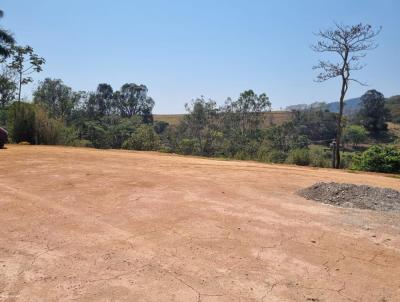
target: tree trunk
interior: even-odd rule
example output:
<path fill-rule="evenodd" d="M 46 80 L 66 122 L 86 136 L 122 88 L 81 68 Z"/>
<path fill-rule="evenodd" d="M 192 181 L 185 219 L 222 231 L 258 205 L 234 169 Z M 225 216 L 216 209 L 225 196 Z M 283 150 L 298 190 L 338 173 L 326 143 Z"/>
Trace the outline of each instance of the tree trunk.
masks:
<path fill-rule="evenodd" d="M 342 75 L 342 85 L 340 98 L 339 105 L 339 114 L 337 122 L 336 144 L 336 148 L 335 155 L 336 159 L 335 163 L 335 167 L 336 169 L 340 169 L 341 158 L 340 157 L 340 151 L 342 132 L 342 123 L 344 104 L 344 100 L 347 90 L 348 81 L 346 77 Z"/>
<path fill-rule="evenodd" d="M 342 123 L 344 104 L 344 100 L 348 87 L 349 74 L 348 65 L 348 61 L 349 51 L 347 48 L 343 59 L 343 65 L 341 71 L 342 84 L 339 105 L 339 113 L 337 125 L 336 142 L 336 169 L 340 169 L 341 158 L 340 157 L 340 151 L 342 132 Z"/>
<path fill-rule="evenodd" d="M 22 81 L 22 72 L 20 72 L 19 83 L 19 87 L 18 100 L 20 103 L 21 97 Z"/>

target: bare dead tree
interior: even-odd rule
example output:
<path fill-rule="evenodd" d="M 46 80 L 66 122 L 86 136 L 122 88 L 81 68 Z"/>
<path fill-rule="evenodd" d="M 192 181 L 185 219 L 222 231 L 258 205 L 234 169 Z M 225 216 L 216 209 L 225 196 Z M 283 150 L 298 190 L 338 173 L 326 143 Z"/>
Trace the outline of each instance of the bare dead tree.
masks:
<path fill-rule="evenodd" d="M 316 34 L 319 40 L 312 48 L 314 51 L 322 53 L 333 53 L 339 55 L 339 62 L 325 61 L 320 60 L 318 64 L 312 68 L 321 70 L 316 80 L 318 82 L 323 82 L 337 77 L 341 77 L 341 88 L 339 104 L 339 113 L 337 123 L 336 139 L 337 145 L 335 153 L 335 164 L 334 168 L 340 168 L 340 148 L 342 132 L 342 123 L 344 104 L 344 99 L 348 90 L 350 82 L 355 82 L 362 85 L 367 85 L 352 77 L 353 71 L 361 70 L 364 66 L 359 61 L 366 56 L 366 52 L 374 49 L 378 46 L 373 39 L 380 33 L 382 27 L 375 29 L 370 25 L 359 24 L 350 26 L 335 23 L 333 28 L 325 30 L 321 30 Z"/>

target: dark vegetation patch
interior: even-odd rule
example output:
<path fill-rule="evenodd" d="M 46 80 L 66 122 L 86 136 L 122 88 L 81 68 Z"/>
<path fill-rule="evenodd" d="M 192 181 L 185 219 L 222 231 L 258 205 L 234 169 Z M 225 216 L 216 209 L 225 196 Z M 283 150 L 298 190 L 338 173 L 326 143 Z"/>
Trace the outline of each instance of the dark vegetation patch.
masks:
<path fill-rule="evenodd" d="M 325 183 L 321 182 L 299 191 L 298 194 L 307 199 L 316 201 L 341 207 L 352 208 L 367 209 L 379 211 L 400 211 L 400 192 L 392 189 L 373 187 L 366 185 L 358 185 L 343 183 L 333 183 L 335 182 Z"/>

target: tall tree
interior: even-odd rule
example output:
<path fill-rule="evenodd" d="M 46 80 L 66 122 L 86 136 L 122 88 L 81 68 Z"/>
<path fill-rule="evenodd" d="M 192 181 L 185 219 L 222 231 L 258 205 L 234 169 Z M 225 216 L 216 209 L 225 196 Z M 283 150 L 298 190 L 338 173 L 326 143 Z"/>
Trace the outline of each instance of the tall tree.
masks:
<path fill-rule="evenodd" d="M 17 83 L 18 81 L 18 101 L 22 100 L 21 99 L 21 94 L 22 86 L 29 83 L 33 81 L 32 77 L 29 75 L 37 71 L 37 73 L 42 71 L 42 66 L 45 62 L 44 58 L 38 56 L 34 51 L 32 47 L 28 46 L 12 46 L 11 53 L 12 59 L 10 64 L 8 64 L 8 67 L 16 72 L 18 76 Z"/>
<path fill-rule="evenodd" d="M 10 50 L 15 41 L 12 35 L 6 30 L 1 27 L 0 28 L 0 62 L 10 55 Z M 1 19 L 4 15 L 4 13 L 1 9 L 0 11 L 0 17 Z"/>
<path fill-rule="evenodd" d="M 122 117 L 131 117 L 134 115 L 146 116 L 146 115 L 150 114 L 154 106 L 154 102 L 152 98 L 147 95 L 148 90 L 145 85 L 137 85 L 133 83 L 127 83 L 122 86 L 120 90 L 115 93 L 115 97 L 116 105 L 119 110 Z"/>
<path fill-rule="evenodd" d="M 15 83 L 13 80 L 12 74 L 9 73 L 7 69 L 5 69 L 0 75 L 0 109 L 3 109 L 14 99 L 16 90 L 17 88 Z"/>
<path fill-rule="evenodd" d="M 212 155 L 211 147 L 217 131 L 218 113 L 218 109 L 214 100 L 206 100 L 202 97 L 192 101 L 190 104 L 185 104 L 185 108 L 187 112 L 182 121 L 178 129 L 183 133 L 184 137 L 196 140 L 200 154 L 207 155 Z"/>
<path fill-rule="evenodd" d="M 358 116 L 361 123 L 370 133 L 376 137 L 383 133 L 387 131 L 387 122 L 389 118 L 389 110 L 385 106 L 385 99 L 383 94 L 375 90 L 368 90 L 361 98 L 361 107 Z"/>
<path fill-rule="evenodd" d="M 113 90 L 110 84 L 102 83 L 98 85 L 96 92 L 90 93 L 87 99 L 86 106 L 86 112 L 89 117 L 94 118 L 99 118 L 116 113 L 116 109 L 114 105 L 114 97 Z"/>
<path fill-rule="evenodd" d="M 51 117 L 61 118 L 63 119 L 67 118 L 70 114 L 75 105 L 77 100 L 71 88 L 67 86 L 63 83 L 61 79 L 54 79 L 46 78 L 44 81 L 40 82 L 38 88 L 33 92 L 34 100 L 33 98 L 34 103 L 41 105 L 47 110 Z"/>
<path fill-rule="evenodd" d="M 352 77 L 353 72 L 363 69 L 363 65 L 360 64 L 360 60 L 365 57 L 367 51 L 374 49 L 378 46 L 373 39 L 379 34 L 381 28 L 375 29 L 370 25 L 365 25 L 361 23 L 359 24 L 350 26 L 348 25 L 335 24 L 335 28 L 324 30 L 320 30 L 317 35 L 319 39 L 316 45 L 312 46 L 313 51 L 324 53 L 333 53 L 339 55 L 339 62 L 325 61 L 321 61 L 313 68 L 322 70 L 317 77 L 317 82 L 322 82 L 339 77 L 341 80 L 341 86 L 339 104 L 339 113 L 337 121 L 336 137 L 337 147 L 335 153 L 335 168 L 340 168 L 340 147 L 343 127 L 342 122 L 343 116 L 344 100 L 351 81 L 356 82 L 363 85 L 364 84 Z"/>
<path fill-rule="evenodd" d="M 248 90 L 242 92 L 237 100 L 233 102 L 229 97 L 224 106 L 225 117 L 232 123 L 231 127 L 236 128 L 241 132 L 241 135 L 244 135 L 249 132 L 253 132 L 258 129 L 260 125 L 265 117 L 265 112 L 271 111 L 271 103 L 268 97 L 265 93 L 258 95 L 252 90 Z"/>

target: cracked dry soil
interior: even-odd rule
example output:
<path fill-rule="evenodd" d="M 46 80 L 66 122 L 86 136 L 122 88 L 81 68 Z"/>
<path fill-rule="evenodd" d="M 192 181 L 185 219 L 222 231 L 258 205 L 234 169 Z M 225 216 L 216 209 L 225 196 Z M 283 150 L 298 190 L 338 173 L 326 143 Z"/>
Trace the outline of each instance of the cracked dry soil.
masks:
<path fill-rule="evenodd" d="M 400 180 L 377 174 L 352 174 L 342 171 L 260 164 L 251 162 L 225 161 L 152 153 L 37 146 L 10 146 L 0 152 L 0 301 L 257 301 L 400 301 L 400 213 L 340 208 L 332 207 L 300 197 L 295 192 L 317 182 L 333 182 L 362 184 L 399 190 Z"/>

